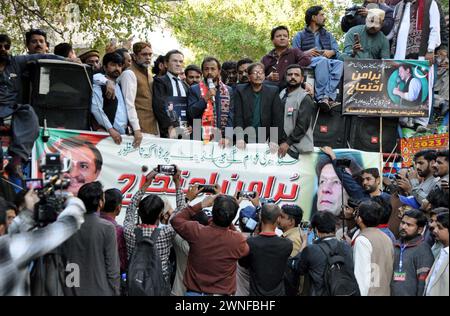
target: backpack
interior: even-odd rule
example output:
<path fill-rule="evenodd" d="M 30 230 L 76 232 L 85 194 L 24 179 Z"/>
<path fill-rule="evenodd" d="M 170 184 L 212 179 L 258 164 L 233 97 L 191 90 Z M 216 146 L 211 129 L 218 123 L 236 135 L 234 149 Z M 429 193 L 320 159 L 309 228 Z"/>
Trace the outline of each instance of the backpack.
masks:
<path fill-rule="evenodd" d="M 136 245 L 130 260 L 127 279 L 128 285 L 128 296 L 163 296 L 168 295 L 168 286 L 162 272 L 162 265 L 159 253 L 156 246 L 156 241 L 158 238 L 160 230 L 158 228 L 153 231 L 151 237 L 143 236 L 143 232 L 140 228 L 136 227 L 134 232 L 136 237 Z"/>
<path fill-rule="evenodd" d="M 360 296 L 359 286 L 355 277 L 353 270 L 346 266 L 345 261 L 345 254 L 342 243 L 338 242 L 338 243 L 335 249 L 331 249 L 331 246 L 326 242 L 322 242 L 317 245 L 327 257 L 327 263 L 324 275 L 325 291 L 325 295 L 330 296 Z"/>

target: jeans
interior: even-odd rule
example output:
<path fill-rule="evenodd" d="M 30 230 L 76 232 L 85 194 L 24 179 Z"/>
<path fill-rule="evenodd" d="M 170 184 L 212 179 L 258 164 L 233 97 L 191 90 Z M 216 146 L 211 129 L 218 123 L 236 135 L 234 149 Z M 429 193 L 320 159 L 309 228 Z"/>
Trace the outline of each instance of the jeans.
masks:
<path fill-rule="evenodd" d="M 320 56 L 318 57 L 313 57 L 312 62 L 310 66 L 314 68 L 315 76 L 315 97 L 317 101 L 318 101 L 324 98 L 329 98 L 334 101 L 336 99 L 337 95 L 336 91 L 339 85 L 343 72 L 343 62 L 339 60 L 329 59 Z"/>

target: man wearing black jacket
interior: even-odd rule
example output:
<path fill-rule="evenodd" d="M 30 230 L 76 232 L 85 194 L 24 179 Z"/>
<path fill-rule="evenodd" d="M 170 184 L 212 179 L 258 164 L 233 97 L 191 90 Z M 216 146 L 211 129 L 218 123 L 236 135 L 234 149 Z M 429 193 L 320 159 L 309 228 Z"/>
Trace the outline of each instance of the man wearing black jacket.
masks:
<path fill-rule="evenodd" d="M 159 118 L 159 125 L 161 137 L 167 138 L 171 138 L 175 137 L 175 127 L 179 126 L 180 121 L 187 121 L 187 117 L 179 117 L 174 107 L 182 101 L 186 104 L 185 108 L 187 108 L 187 96 L 188 88 L 187 84 L 180 79 L 178 75 L 182 70 L 184 60 L 184 56 L 179 50 L 170 50 L 165 56 L 164 62 L 168 72 L 163 77 L 155 77 L 153 85 L 153 107 Z M 178 97 L 175 99 L 172 97 Z"/>
<path fill-rule="evenodd" d="M 8 152 L 12 159 L 10 164 L 11 172 L 22 178 L 22 163 L 28 160 L 35 141 L 39 133 L 39 129 L 38 118 L 30 105 L 24 104 L 26 100 L 23 89 L 22 75 L 25 70 L 28 62 L 40 59 L 52 59 L 65 60 L 62 57 L 50 54 L 39 54 L 11 56 L 9 53 L 10 42 L 7 49 L 1 49 L 0 54 L 0 118 L 5 118 L 12 115 L 12 122 L 11 126 L 12 137 Z M 2 162 L 0 162 L 0 171 L 2 168 Z"/>
<path fill-rule="evenodd" d="M 325 274 L 327 266 L 327 258 L 326 251 L 330 252 L 340 246 L 339 254 L 344 256 L 344 269 L 346 269 L 348 275 L 353 275 L 354 264 L 353 263 L 352 251 L 349 245 L 344 242 L 337 240 L 335 236 L 336 230 L 336 218 L 330 212 L 318 212 L 312 217 L 311 222 L 312 228 L 319 239 L 312 245 L 307 247 L 289 262 L 289 263 L 299 275 L 308 275 L 311 283 L 310 296 L 324 296 L 329 295 L 325 283 Z"/>
<path fill-rule="evenodd" d="M 255 134 L 247 133 L 244 142 L 244 133 L 236 133 L 237 137 L 237 148 L 243 148 L 246 142 L 264 142 L 269 140 L 271 147 L 275 147 L 282 142 L 284 137 L 283 124 L 283 110 L 279 96 L 279 87 L 263 84 L 264 78 L 264 65 L 260 63 L 255 63 L 248 66 L 249 83 L 238 86 L 235 93 L 235 115 L 234 119 L 235 127 L 240 127 L 244 130 L 253 126 Z M 271 127 L 276 128 L 278 133 L 278 140 L 271 132 Z M 258 131 L 260 127 L 265 129 L 265 135 L 260 135 Z"/>

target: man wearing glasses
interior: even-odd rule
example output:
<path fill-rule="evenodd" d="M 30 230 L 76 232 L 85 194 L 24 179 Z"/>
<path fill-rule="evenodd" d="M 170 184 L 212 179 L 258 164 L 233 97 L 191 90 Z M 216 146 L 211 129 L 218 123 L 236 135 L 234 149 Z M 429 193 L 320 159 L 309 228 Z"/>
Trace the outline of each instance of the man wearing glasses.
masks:
<path fill-rule="evenodd" d="M 262 143 L 269 141 L 269 145 L 273 148 L 277 147 L 284 139 L 283 114 L 284 113 L 279 95 L 279 90 L 277 86 L 262 84 L 265 79 L 264 66 L 262 63 L 254 63 L 248 66 L 249 83 L 240 85 L 236 88 L 235 103 L 235 127 L 241 127 L 245 132 L 240 133 L 236 132 L 238 148 L 244 148 L 246 143 L 253 143 L 257 142 Z M 277 130 L 278 135 L 274 135 L 275 130 L 271 132 L 271 126 Z M 265 134 L 263 133 L 265 128 Z"/>

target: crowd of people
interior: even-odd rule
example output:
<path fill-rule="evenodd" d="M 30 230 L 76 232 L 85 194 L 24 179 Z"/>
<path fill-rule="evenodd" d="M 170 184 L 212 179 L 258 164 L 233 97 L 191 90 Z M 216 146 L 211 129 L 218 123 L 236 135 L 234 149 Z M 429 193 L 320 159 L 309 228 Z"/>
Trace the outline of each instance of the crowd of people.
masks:
<path fill-rule="evenodd" d="M 91 163 L 96 176 L 81 182 L 55 222 L 37 230 L 33 213 L 38 199 L 34 191 L 17 195 L 2 183 L 9 177 L 22 177 L 22 166 L 28 159 L 39 131 L 38 119 L 31 106 L 26 103 L 21 80 L 28 62 L 40 59 L 57 59 L 88 64 L 94 74 L 91 110 L 94 130 L 107 131 L 116 144 L 122 144 L 122 135 L 134 135 L 133 146 L 139 147 L 145 133 L 164 138 L 192 138 L 196 126 L 200 126 L 202 139 L 244 149 L 248 143 L 267 143 L 274 154 L 296 158 L 314 151 L 313 131 L 318 109 L 326 111 L 340 103 L 338 90 L 342 81 L 344 61 L 350 59 L 424 59 L 436 67 L 434 109 L 443 112 L 448 101 L 448 25 L 438 0 L 386 1 L 366 0 L 363 6 L 348 8 L 340 26 L 346 33 L 342 52 L 333 34 L 325 29 L 326 13 L 320 5 L 308 8 L 305 13 L 305 28 L 293 36 L 285 25 L 273 28 L 270 35 L 274 48 L 257 62 L 247 58 L 222 63 L 213 56 L 205 57 L 200 65 L 184 66 L 184 54 L 177 49 L 157 58 L 152 68 L 153 50 L 150 42 L 136 42 L 131 49 L 110 47 L 103 56 L 93 48 L 78 56 L 68 42 L 56 45 L 51 55 L 46 33 L 39 29 L 26 32 L 27 55 L 10 55 L 11 41 L 7 34 L 0 34 L 0 118 L 12 116 L 11 142 L 7 152 L 11 157 L 2 176 L 0 207 L 0 295 L 125 295 L 129 294 L 207 296 L 357 295 L 368 296 L 436 296 L 449 295 L 448 242 L 449 151 L 426 150 L 415 153 L 413 167 L 400 169 L 393 177 L 384 177 L 378 168 L 360 169 L 353 161 L 343 162 L 329 146 L 322 147 L 316 170 L 318 181 L 317 206 L 307 223 L 299 205 L 277 205 L 254 196 L 245 197 L 221 195 L 219 186 L 207 195 L 197 186 L 191 186 L 186 193 L 180 187 L 180 169 L 172 177 L 176 190 L 176 208 L 157 195 L 145 193 L 158 173 L 152 170 L 127 207 L 123 226 L 115 222 L 122 209 L 122 193 L 114 188 L 105 190 L 97 178 L 102 164 L 95 157 Z M 400 119 L 400 125 L 419 131 L 427 128 L 430 117 Z M 53 263 L 48 279 L 61 280 L 43 290 L 39 283 L 47 283 L 38 268 L 49 267 L 45 260 Z M 67 283 L 65 264 L 76 264 L 72 282 Z M 314 72 L 314 85 L 305 81 L 305 67 Z M 407 101 L 411 83 L 396 94 Z M 147 269 L 151 263 L 153 274 L 139 273 Z M 244 199 L 250 200 L 251 206 L 240 206 Z M 200 195 L 204 197 L 200 203 L 192 203 Z M 147 281 L 156 272 L 159 278 Z"/>

